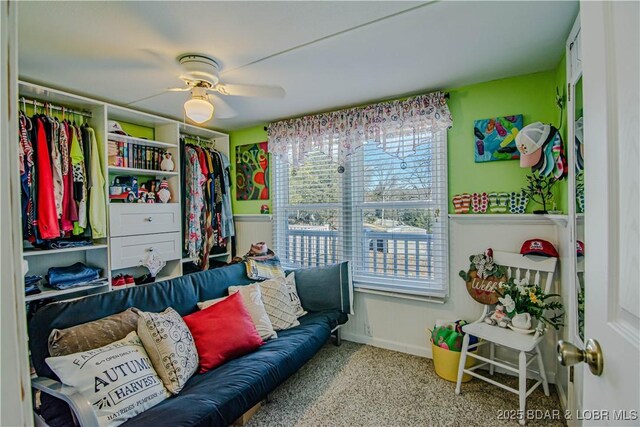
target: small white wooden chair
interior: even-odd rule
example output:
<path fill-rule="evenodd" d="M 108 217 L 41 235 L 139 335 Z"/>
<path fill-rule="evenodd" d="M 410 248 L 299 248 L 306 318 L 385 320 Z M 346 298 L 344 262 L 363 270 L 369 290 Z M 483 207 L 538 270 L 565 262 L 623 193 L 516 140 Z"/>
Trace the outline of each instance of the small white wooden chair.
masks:
<path fill-rule="evenodd" d="M 484 319 L 489 313 L 492 306 L 485 305 L 482 316 L 475 322 L 462 327 L 465 334 L 462 347 L 455 392 L 460 395 L 461 387 L 461 381 L 464 373 L 468 374 L 519 395 L 520 424 L 525 425 L 525 417 L 526 397 L 542 383 L 545 395 L 549 397 L 549 389 L 541 351 L 538 344 L 544 339 L 545 327 L 540 321 L 534 334 L 526 335 L 511 330 L 484 323 Z M 546 294 L 551 290 L 557 259 L 537 256 L 523 256 L 517 253 L 493 251 L 493 259 L 496 264 L 507 267 L 507 277 L 516 279 L 529 278 L 529 283 L 541 285 Z M 495 366 L 517 373 L 519 380 L 519 385 L 518 389 L 507 386 L 480 374 L 476 370 L 489 365 L 489 374 L 493 375 Z M 517 365 L 495 358 L 495 344 L 519 351 L 519 361 Z M 489 359 L 470 352 L 470 351 L 489 343 Z M 527 371 L 531 371 L 538 375 L 539 380 L 528 390 L 526 389 Z M 473 357 L 483 362 L 467 369 L 465 367 L 466 357 Z M 469 341 L 470 335 L 474 335 L 480 339 L 478 343 L 470 346 Z M 529 365 L 536 359 L 538 371 L 529 368 Z M 540 284 L 544 281 L 544 287 Z"/>

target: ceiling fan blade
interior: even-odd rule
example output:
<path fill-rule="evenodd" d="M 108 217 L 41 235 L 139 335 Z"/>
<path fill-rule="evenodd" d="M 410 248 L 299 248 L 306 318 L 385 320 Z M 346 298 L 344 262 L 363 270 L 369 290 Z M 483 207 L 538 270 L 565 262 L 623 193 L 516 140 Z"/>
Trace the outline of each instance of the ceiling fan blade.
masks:
<path fill-rule="evenodd" d="M 143 53 L 156 64 L 167 72 L 176 76 L 180 76 L 183 71 L 177 62 L 176 58 L 171 57 L 165 54 L 149 48 L 140 48 L 139 51 Z"/>
<path fill-rule="evenodd" d="M 192 88 L 188 86 L 186 87 L 176 87 L 167 89 L 168 91 L 173 92 L 184 92 L 192 90 Z"/>
<path fill-rule="evenodd" d="M 282 87 L 278 86 L 255 85 L 235 84 L 218 84 L 213 89 L 222 95 L 235 96 L 253 97 L 276 98 L 283 98 L 285 95 L 285 91 Z"/>
<path fill-rule="evenodd" d="M 161 92 L 157 93 L 138 99 L 132 101 L 124 105 L 131 105 L 139 103 L 143 101 L 157 97 L 168 93 L 172 93 L 172 91 L 168 90 L 164 90 Z"/>
<path fill-rule="evenodd" d="M 220 97 L 209 94 L 209 101 L 213 104 L 215 109 L 214 114 L 214 118 L 219 119 L 228 119 L 233 118 L 237 116 L 237 112 L 225 101 Z"/>

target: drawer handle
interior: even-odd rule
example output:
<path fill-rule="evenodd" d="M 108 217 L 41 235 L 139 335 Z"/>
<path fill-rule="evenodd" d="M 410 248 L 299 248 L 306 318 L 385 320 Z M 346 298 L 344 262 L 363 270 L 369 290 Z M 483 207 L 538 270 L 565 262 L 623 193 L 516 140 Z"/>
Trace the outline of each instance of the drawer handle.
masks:
<path fill-rule="evenodd" d="M 144 221 L 151 222 L 153 221 L 153 218 L 151 217 L 148 217 L 144 219 L 146 220 Z"/>

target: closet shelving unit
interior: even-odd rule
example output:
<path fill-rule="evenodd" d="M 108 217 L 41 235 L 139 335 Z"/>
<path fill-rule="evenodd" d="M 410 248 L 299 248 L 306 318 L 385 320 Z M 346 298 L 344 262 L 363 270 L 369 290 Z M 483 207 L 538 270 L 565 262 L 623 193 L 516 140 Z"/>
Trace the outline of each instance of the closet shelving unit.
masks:
<path fill-rule="evenodd" d="M 207 141 L 211 144 L 213 148 L 224 154 L 228 157 L 230 157 L 229 148 L 229 137 L 227 134 L 207 129 L 202 128 L 185 123 L 179 123 L 179 129 L 180 137 L 185 137 L 188 139 L 196 139 L 200 138 L 203 142 Z M 208 259 L 228 262 L 231 258 L 231 245 L 230 242 L 225 253 L 215 254 L 210 255 Z M 194 259 L 187 257 L 183 251 L 183 256 L 181 260 L 183 264 L 195 261 Z"/>
<path fill-rule="evenodd" d="M 180 160 L 181 154 L 180 134 L 187 134 L 211 140 L 219 151 L 229 154 L 229 138 L 226 134 L 146 113 L 31 83 L 20 81 L 18 94 L 26 99 L 87 113 L 86 121 L 95 130 L 105 186 L 107 229 L 107 237 L 95 240 L 91 246 L 46 250 L 36 249 L 26 242 L 23 246 L 22 257 L 28 264 L 28 275 L 45 275 L 50 267 L 70 265 L 79 262 L 100 268 L 105 282 L 98 286 L 84 286 L 60 291 L 42 288 L 43 292 L 25 297 L 27 303 L 45 298 L 66 299 L 90 294 L 111 291 L 111 278 L 117 274 L 140 275 L 148 271 L 139 264 L 149 250 L 158 251 L 167 264 L 158 275 L 156 281 L 177 277 L 183 274 L 182 264 L 189 261 L 183 257 L 182 209 Z M 108 157 L 108 140 L 160 148 L 171 153 L 175 167 L 172 172 L 110 165 Z M 114 177 L 124 175 L 137 176 L 141 184 L 147 179 L 167 179 L 171 196 L 169 203 L 123 203 L 109 200 L 109 189 Z M 130 137 L 106 132 L 108 119 L 132 125 L 134 129 L 144 129 L 146 138 L 132 131 Z M 228 260 L 230 253 L 211 256 L 219 259 Z M 57 110 L 55 115 L 62 117 L 62 110 Z M 68 112 L 66 117 L 73 118 Z"/>
<path fill-rule="evenodd" d="M 176 121 L 118 106 L 107 105 L 107 119 L 134 125 L 136 129 L 142 129 L 153 135 L 152 139 L 142 138 L 138 135 L 125 136 L 111 133 L 107 135 L 109 140 L 149 147 L 157 147 L 164 151 L 171 153 L 174 165 L 174 171 L 167 171 L 109 165 L 108 170 L 109 184 L 118 176 L 137 176 L 139 188 L 148 180 L 167 180 L 172 197 L 167 204 L 157 203 L 129 203 L 111 200 L 109 206 L 110 252 L 112 275 L 121 274 L 129 274 L 139 276 L 147 272 L 140 264 L 151 251 L 157 251 L 166 264 L 156 278 L 157 282 L 182 275 L 181 263 L 182 239 L 180 195 L 180 149 L 178 129 L 179 125 Z"/>
<path fill-rule="evenodd" d="M 110 277 L 108 243 L 106 238 L 94 239 L 92 246 L 47 250 L 34 248 L 27 242 L 23 243 L 22 257 L 28 264 L 27 275 L 39 275 L 44 277 L 50 267 L 71 265 L 78 262 L 101 269 L 101 278 L 106 280 L 97 285 L 84 286 L 63 290 L 55 290 L 48 288 L 40 287 L 41 293 L 36 294 L 25 297 L 26 302 L 31 302 L 47 298 L 61 299 L 108 291 L 110 287 Z M 71 94 L 34 84 L 19 81 L 19 97 L 18 104 L 20 108 L 24 108 L 25 103 L 19 102 L 22 98 L 38 102 L 38 104 L 47 103 L 54 107 L 53 114 L 62 119 L 63 111 L 59 107 L 64 107 L 66 118 L 73 120 L 85 120 L 95 131 L 101 160 L 105 157 L 103 138 L 106 132 L 106 107 L 103 103 L 84 97 Z M 70 109 L 83 114 L 83 116 L 66 112 Z M 33 105 L 26 104 L 28 110 L 32 112 Z M 44 107 L 38 106 L 37 111 L 42 112 Z M 90 231 L 86 230 L 85 235 L 90 237 Z M 103 165 L 102 171 L 104 176 L 105 169 Z"/>

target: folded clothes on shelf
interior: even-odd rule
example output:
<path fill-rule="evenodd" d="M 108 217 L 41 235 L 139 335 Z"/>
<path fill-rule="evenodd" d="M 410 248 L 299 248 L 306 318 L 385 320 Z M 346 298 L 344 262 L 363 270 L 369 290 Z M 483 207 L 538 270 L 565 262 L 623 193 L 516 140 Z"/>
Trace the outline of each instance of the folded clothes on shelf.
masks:
<path fill-rule="evenodd" d="M 73 287 L 86 285 L 100 278 L 101 269 L 87 266 L 80 262 L 78 262 L 70 266 L 62 267 L 55 267 L 49 268 L 47 277 L 49 286 L 55 289 L 61 290 Z"/>
<path fill-rule="evenodd" d="M 44 278 L 41 276 L 34 275 L 30 276 L 25 276 L 25 295 L 31 295 L 40 293 L 41 291 L 38 286 L 39 282 Z"/>
<path fill-rule="evenodd" d="M 75 238 L 73 239 L 67 239 L 49 240 L 45 242 L 45 247 L 48 249 L 63 249 L 67 248 L 80 247 L 90 246 L 94 243 L 91 239 L 87 238 Z"/>
<path fill-rule="evenodd" d="M 52 287 L 56 290 L 63 290 L 80 287 L 87 286 L 99 286 L 108 284 L 108 280 L 105 278 L 100 278 L 98 279 L 78 282 L 70 284 L 60 284 Z"/>

